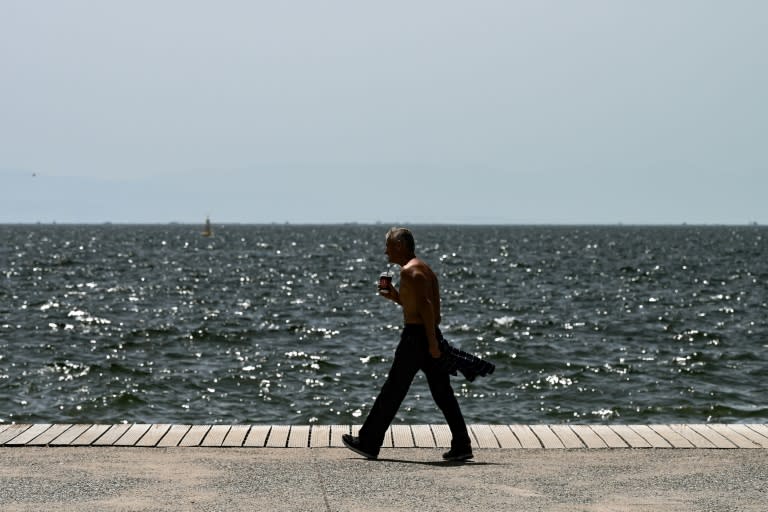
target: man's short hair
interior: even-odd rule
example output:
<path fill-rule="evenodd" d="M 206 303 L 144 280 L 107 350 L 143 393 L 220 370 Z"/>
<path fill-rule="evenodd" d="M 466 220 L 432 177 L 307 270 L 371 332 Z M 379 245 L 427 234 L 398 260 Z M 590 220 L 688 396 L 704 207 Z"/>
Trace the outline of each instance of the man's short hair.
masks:
<path fill-rule="evenodd" d="M 411 253 L 415 253 L 415 241 L 412 233 L 409 229 L 401 227 L 392 227 L 387 233 L 387 240 L 391 240 L 400 242 L 404 243 Z"/>

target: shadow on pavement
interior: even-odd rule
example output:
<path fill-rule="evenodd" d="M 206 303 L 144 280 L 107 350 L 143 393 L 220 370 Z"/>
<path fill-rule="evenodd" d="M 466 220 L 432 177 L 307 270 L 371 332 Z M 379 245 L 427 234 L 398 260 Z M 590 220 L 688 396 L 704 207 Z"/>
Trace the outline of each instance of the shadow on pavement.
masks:
<path fill-rule="evenodd" d="M 373 460 L 351 457 L 347 460 L 362 460 L 368 462 L 384 462 L 419 465 L 435 467 L 445 467 L 468 466 L 499 466 L 510 465 L 508 464 L 470 461 L 419 461 L 402 459 L 384 458 L 378 458 Z"/>

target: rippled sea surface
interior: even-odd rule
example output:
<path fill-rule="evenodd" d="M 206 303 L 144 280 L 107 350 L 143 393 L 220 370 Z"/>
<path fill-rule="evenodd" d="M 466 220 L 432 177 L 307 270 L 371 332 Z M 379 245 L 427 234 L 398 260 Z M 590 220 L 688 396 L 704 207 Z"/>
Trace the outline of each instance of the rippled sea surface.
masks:
<path fill-rule="evenodd" d="M 202 238 L 198 225 L 128 226 L 0 225 L 0 422 L 15 422 L 360 423 L 368 412 L 390 366 L 402 321 L 399 307 L 376 295 L 377 274 L 388 268 L 383 250 L 386 226 L 217 226 L 214 237 Z M 497 364 L 495 375 L 472 382 L 451 379 L 468 423 L 655 422 L 768 422 L 768 230 L 764 227 L 488 227 L 416 226 L 417 253 L 434 267 L 442 282 L 444 335 L 455 344 Z M 396 420 L 409 423 L 444 422 L 420 373 Z"/>

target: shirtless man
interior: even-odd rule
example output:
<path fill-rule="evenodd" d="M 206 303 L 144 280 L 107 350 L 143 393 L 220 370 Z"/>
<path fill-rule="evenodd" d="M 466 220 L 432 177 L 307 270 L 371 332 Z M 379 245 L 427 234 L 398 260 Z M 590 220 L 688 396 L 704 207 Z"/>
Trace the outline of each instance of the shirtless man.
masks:
<path fill-rule="evenodd" d="M 379 290 L 380 295 L 402 306 L 405 324 L 392 366 L 382 388 L 357 436 L 345 435 L 341 437 L 346 447 L 370 459 L 376 459 L 386 433 L 408 391 L 415 374 L 420 370 L 424 371 L 434 400 L 443 413 L 452 433 L 451 449 L 443 455 L 444 459 L 452 461 L 469 459 L 473 457 L 470 440 L 464 419 L 451 386 L 448 373 L 439 369 L 436 361 L 441 355 L 439 344 L 441 334 L 438 326 L 441 321 L 439 287 L 437 277 L 428 265 L 415 255 L 415 242 L 411 232 L 404 228 L 391 228 L 386 236 L 386 253 L 390 262 L 401 266 L 399 291 L 393 286 Z"/>

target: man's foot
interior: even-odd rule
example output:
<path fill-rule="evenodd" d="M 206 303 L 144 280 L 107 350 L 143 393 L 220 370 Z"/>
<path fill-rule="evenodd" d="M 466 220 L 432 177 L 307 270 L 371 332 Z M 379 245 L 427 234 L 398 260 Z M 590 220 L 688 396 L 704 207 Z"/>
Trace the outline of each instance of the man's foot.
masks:
<path fill-rule="evenodd" d="M 342 437 L 342 442 L 346 447 L 360 455 L 372 460 L 376 459 L 378 455 L 378 450 L 374 450 L 364 446 L 361 442 L 359 438 L 345 433 Z"/>
<path fill-rule="evenodd" d="M 473 458 L 473 455 L 471 447 L 466 447 L 462 448 L 452 448 L 447 452 L 443 454 L 443 459 L 447 461 L 465 461 Z"/>

